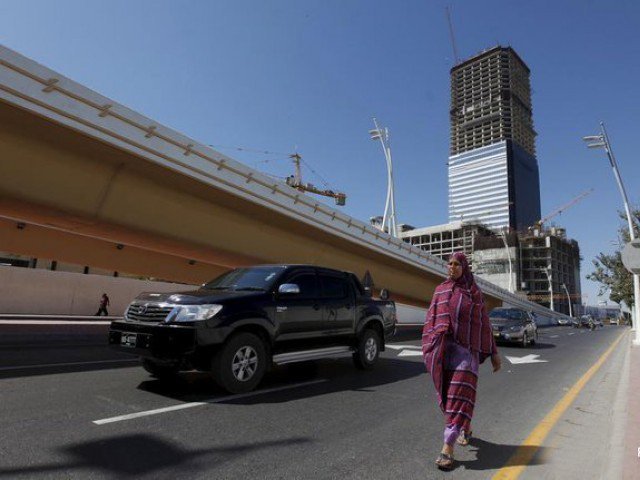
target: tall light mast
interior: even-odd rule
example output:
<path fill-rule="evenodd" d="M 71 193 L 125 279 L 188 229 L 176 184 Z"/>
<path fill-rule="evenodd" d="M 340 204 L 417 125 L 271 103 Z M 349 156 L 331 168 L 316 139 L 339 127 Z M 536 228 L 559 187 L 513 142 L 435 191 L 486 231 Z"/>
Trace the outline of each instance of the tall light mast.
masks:
<path fill-rule="evenodd" d="M 388 187 L 383 219 L 380 228 L 384 231 L 386 230 L 392 237 L 398 237 L 397 223 L 395 205 L 395 199 L 392 161 L 388 128 L 384 127 L 379 127 L 376 118 L 373 118 L 375 128 L 369 131 L 372 140 L 380 140 L 386 160 L 387 168 L 387 173 Z"/>

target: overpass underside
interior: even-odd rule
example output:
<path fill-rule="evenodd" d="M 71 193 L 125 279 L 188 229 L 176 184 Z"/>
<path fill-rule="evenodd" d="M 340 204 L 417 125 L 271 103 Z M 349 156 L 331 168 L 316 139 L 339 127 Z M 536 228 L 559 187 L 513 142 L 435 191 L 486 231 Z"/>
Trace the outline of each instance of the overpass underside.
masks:
<path fill-rule="evenodd" d="M 446 271 L 443 261 L 432 256 L 262 174 L 118 104 L 6 48 L 0 47 L 0 251 L 56 260 L 185 283 L 202 283 L 233 267 L 262 263 L 310 263 L 351 271 L 362 277 L 368 269 L 377 289 L 388 288 L 394 301 L 425 308 L 436 285 L 443 281 Z M 521 301 L 496 287 L 481 281 L 489 308 L 501 304 L 504 298 Z"/>
<path fill-rule="evenodd" d="M 0 250 L 20 254 L 188 283 L 201 283 L 233 267 L 261 263 L 311 263 L 353 271 L 361 277 L 369 269 L 378 288 L 388 288 L 399 302 L 424 307 L 432 291 L 442 279 L 376 252 L 365 249 L 346 240 L 172 171 L 21 109 L 2 103 L 0 107 Z"/>

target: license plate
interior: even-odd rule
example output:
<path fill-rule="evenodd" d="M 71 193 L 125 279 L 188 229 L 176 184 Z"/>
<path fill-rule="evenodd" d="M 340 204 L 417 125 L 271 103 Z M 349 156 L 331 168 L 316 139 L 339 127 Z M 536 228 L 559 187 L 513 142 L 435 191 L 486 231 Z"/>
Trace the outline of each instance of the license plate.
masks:
<path fill-rule="evenodd" d="M 127 347 L 136 347 L 137 339 L 137 334 L 133 333 L 123 333 L 121 336 L 121 345 Z"/>

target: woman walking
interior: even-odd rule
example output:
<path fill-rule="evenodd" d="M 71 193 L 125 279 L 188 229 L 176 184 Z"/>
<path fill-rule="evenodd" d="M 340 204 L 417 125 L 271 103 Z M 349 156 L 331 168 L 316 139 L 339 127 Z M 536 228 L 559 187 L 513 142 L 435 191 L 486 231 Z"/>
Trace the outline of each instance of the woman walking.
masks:
<path fill-rule="evenodd" d="M 436 288 L 428 311 L 422 337 L 422 352 L 427 371 L 431 374 L 438 397 L 439 405 L 445 416 L 444 442 L 441 453 L 436 460 L 436 465 L 442 470 L 451 470 L 454 463 L 453 452 L 454 442 L 467 446 L 471 435 L 471 422 L 474 408 L 479 364 L 490 356 L 494 373 L 501 368 L 501 361 L 494 341 L 490 322 L 485 308 L 483 294 L 476 284 L 470 270 L 466 256 L 462 253 L 455 253 L 449 259 L 449 278 Z"/>

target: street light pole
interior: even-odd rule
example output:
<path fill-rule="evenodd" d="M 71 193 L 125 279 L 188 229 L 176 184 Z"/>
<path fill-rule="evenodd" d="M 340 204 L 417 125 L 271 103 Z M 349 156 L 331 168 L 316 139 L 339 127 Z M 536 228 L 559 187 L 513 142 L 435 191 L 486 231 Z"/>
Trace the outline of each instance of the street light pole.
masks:
<path fill-rule="evenodd" d="M 553 291 L 552 278 L 551 273 L 549 267 L 545 267 L 544 270 L 547 276 L 549 285 L 550 303 L 550 309 L 555 312 L 554 305 L 554 300 Z"/>
<path fill-rule="evenodd" d="M 569 307 L 569 316 L 573 318 L 572 309 L 571 299 L 567 288 L 564 282 L 562 285 L 566 293 L 568 301 Z"/>
<path fill-rule="evenodd" d="M 589 136 L 583 138 L 588 144 L 588 148 L 603 148 L 606 152 L 622 197 L 628 222 L 629 234 L 631 241 L 636 239 L 633 221 L 626 191 L 621 179 L 619 171 L 605 127 L 604 122 L 600 122 L 601 130 L 601 135 Z M 634 345 L 640 346 L 640 329 L 637 324 L 640 320 L 640 276 L 637 274 L 633 274 L 634 292 L 633 325 L 635 332 L 635 336 Z"/>
<path fill-rule="evenodd" d="M 506 236 L 506 229 L 502 229 L 500 235 L 502 237 L 507 255 L 509 268 L 509 286 L 508 288 L 510 293 L 513 293 L 512 280 L 513 273 L 512 272 L 512 262 L 510 252 L 507 241 Z"/>
<path fill-rule="evenodd" d="M 389 138 L 389 133 L 387 128 L 379 127 L 376 118 L 373 118 L 375 129 L 369 131 L 372 140 L 380 140 L 385 157 L 387 168 L 387 175 L 388 187 L 382 223 L 381 227 L 383 232 L 388 223 L 388 230 L 392 237 L 397 237 L 398 233 L 396 219 L 395 200 L 392 159 Z"/>

